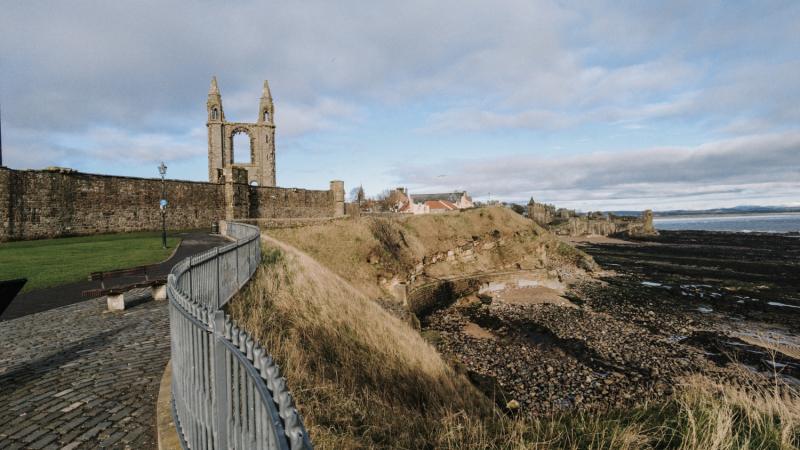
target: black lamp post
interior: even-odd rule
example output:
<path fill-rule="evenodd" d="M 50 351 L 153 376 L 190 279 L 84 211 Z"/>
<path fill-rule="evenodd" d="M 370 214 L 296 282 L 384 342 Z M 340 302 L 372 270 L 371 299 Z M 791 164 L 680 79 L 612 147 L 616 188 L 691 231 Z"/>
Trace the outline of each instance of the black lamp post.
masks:
<path fill-rule="evenodd" d="M 167 167 L 162 163 L 158 168 L 162 178 L 162 182 L 161 199 L 160 205 L 162 214 L 162 249 L 167 249 L 166 242 L 165 219 L 165 211 L 167 203 L 165 199 L 165 175 Z"/>

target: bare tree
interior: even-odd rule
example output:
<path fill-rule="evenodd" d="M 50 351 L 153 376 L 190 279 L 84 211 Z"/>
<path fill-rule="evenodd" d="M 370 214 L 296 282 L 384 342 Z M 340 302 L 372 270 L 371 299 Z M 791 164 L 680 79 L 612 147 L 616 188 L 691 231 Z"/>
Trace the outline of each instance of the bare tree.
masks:
<path fill-rule="evenodd" d="M 353 203 L 357 202 L 358 200 L 358 195 L 361 188 L 360 186 L 356 186 L 350 191 L 347 197 L 347 201 Z"/>
<path fill-rule="evenodd" d="M 381 210 L 386 211 L 394 211 L 401 198 L 399 194 L 395 191 L 392 191 L 388 189 L 385 189 L 377 195 L 375 199 L 377 204 Z"/>
<path fill-rule="evenodd" d="M 521 215 L 526 215 L 526 209 L 521 205 L 514 203 L 512 203 L 508 205 L 511 210 Z"/>

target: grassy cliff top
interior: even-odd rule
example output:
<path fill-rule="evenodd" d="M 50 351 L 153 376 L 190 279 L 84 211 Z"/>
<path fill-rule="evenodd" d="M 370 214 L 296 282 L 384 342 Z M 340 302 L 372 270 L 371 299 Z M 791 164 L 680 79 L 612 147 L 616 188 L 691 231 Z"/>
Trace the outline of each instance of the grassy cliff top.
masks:
<path fill-rule="evenodd" d="M 266 234 L 293 246 L 309 255 L 369 296 L 378 297 L 384 295 L 379 288 L 380 280 L 405 279 L 423 260 L 428 264 L 434 255 L 470 245 L 474 242 L 495 242 L 503 238 L 505 247 L 483 252 L 482 247 L 476 247 L 474 260 L 458 264 L 441 263 L 427 268 L 434 277 L 492 270 L 521 260 L 528 255 L 539 255 L 540 259 L 544 257 L 543 246 L 558 248 L 557 240 L 533 222 L 506 208 L 484 208 L 464 211 L 459 214 L 432 214 L 409 217 L 398 220 L 378 218 L 344 218 L 319 225 L 305 227 L 263 230 Z M 538 260 L 539 267 L 547 263 Z"/>

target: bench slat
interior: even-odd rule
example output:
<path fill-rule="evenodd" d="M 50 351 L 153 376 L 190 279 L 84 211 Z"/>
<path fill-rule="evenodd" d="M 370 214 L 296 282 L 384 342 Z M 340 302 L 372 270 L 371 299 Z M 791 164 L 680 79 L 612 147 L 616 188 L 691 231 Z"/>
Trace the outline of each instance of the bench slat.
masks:
<path fill-rule="evenodd" d="M 117 277 L 124 276 L 152 273 L 157 270 L 157 265 L 150 265 L 148 266 L 140 266 L 131 268 L 110 270 L 111 271 L 105 271 L 93 272 L 89 274 L 88 281 L 94 281 Z"/>
<path fill-rule="evenodd" d="M 83 297 L 97 297 L 105 295 L 118 295 L 133 289 L 167 284 L 167 276 L 164 277 L 160 277 L 156 279 L 123 285 L 114 286 L 104 289 L 95 289 L 81 292 Z"/>

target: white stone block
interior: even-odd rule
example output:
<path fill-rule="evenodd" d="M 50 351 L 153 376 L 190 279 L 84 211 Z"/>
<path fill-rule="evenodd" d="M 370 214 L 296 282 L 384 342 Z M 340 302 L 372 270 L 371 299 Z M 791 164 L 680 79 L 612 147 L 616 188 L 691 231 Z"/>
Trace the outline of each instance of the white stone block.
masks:
<path fill-rule="evenodd" d="M 124 297 L 124 293 L 117 295 L 108 295 L 107 297 L 108 307 L 109 311 L 121 310 L 125 309 Z"/>
<path fill-rule="evenodd" d="M 154 300 L 166 300 L 167 296 L 166 285 L 155 285 L 151 287 L 151 295 Z"/>
<path fill-rule="evenodd" d="M 522 279 L 518 280 L 519 284 L 520 287 L 527 286 L 538 286 L 539 284 L 539 282 L 535 280 L 525 280 Z"/>
<path fill-rule="evenodd" d="M 503 283 L 489 282 L 488 290 L 492 291 L 496 291 L 505 289 L 505 284 Z"/>

